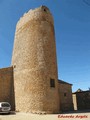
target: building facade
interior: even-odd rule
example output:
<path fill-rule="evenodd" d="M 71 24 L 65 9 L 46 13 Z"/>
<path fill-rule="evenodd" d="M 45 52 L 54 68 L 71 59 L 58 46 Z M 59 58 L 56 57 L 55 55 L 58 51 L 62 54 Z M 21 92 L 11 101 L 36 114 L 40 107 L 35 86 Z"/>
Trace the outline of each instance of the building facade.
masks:
<path fill-rule="evenodd" d="M 73 98 L 74 110 L 89 110 L 90 108 L 90 90 L 86 90 L 88 91 L 77 91 L 72 94 Z"/>
<path fill-rule="evenodd" d="M 0 69 L 0 102 L 1 102 L 5 101 L 10 103 L 12 107 L 11 106 L 12 110 L 15 110 L 15 102 L 14 89 L 14 85 L 13 72 L 13 67 L 7 67 L 9 68 L 4 68 Z"/>
<path fill-rule="evenodd" d="M 73 110 L 73 105 L 72 92 L 72 84 L 66 82 L 61 80 L 58 80 L 59 86 L 59 90 L 60 104 L 60 109 L 62 112 L 71 111 Z"/>
<path fill-rule="evenodd" d="M 63 82 L 62 81 L 60 85 L 60 81 L 58 82 L 57 62 L 56 57 L 56 49 L 55 40 L 54 25 L 53 18 L 48 8 L 44 6 L 41 6 L 41 7 L 31 10 L 22 17 L 18 22 L 16 28 L 15 36 L 13 53 L 12 58 L 12 67 L 0 69 L 0 74 L 1 88 L 0 101 L 7 101 L 11 103 L 12 109 L 20 112 L 41 113 L 59 113 L 59 111 L 64 111 L 71 110 L 72 106 L 72 102 L 71 93 L 72 93 L 71 88 L 71 84 L 63 84 Z"/>
<path fill-rule="evenodd" d="M 44 6 L 41 6 L 41 7 L 31 10 L 22 17 L 18 22 L 16 28 L 15 38 L 12 59 L 12 66 L 14 66 L 14 79 L 16 108 L 17 111 L 37 113 L 55 113 L 59 112 L 59 108 L 58 104 L 59 104 L 58 84 L 57 66 L 56 57 L 56 48 L 55 44 L 54 27 L 53 19 L 51 14 L 48 8 Z M 50 85 L 54 83 L 54 86 Z"/>
<path fill-rule="evenodd" d="M 0 84 L 1 82 L 0 87 L 0 102 L 1 102 L 5 101 L 10 103 L 11 105 L 12 111 L 15 111 L 13 110 L 17 111 L 15 105 L 16 107 L 15 100 L 15 96 L 14 81 L 14 74 L 13 76 L 14 72 L 13 74 L 14 68 L 12 67 L 9 67 L 5 68 L 1 68 L 0 71 Z M 59 100 L 60 104 L 58 104 L 59 109 L 59 113 L 60 112 L 72 111 L 73 110 L 72 101 L 72 84 L 70 84 L 64 81 L 60 80 L 58 80 L 58 86 L 59 96 Z M 53 81 L 51 85 L 54 86 Z"/>

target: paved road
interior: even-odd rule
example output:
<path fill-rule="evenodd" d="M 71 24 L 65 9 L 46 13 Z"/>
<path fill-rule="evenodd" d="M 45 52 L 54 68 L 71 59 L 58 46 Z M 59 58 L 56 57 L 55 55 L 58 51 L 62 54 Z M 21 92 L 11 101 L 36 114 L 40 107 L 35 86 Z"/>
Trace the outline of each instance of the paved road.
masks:
<path fill-rule="evenodd" d="M 7 115 L 0 115 L 0 120 L 90 120 L 90 112 L 86 113 L 77 113 L 63 114 L 55 114 L 41 115 L 26 113 L 19 113 Z"/>

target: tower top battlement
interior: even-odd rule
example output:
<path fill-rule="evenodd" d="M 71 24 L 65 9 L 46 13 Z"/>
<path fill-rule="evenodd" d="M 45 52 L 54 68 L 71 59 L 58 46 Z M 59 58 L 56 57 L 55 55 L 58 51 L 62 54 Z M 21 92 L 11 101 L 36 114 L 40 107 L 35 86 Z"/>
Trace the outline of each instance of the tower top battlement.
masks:
<path fill-rule="evenodd" d="M 17 30 L 21 28 L 23 26 L 25 26 L 23 25 L 32 20 L 45 21 L 46 21 L 52 24 L 54 23 L 53 20 L 52 14 L 50 13 L 49 9 L 45 6 L 40 6 L 39 8 L 31 9 L 21 17 L 17 24 Z"/>

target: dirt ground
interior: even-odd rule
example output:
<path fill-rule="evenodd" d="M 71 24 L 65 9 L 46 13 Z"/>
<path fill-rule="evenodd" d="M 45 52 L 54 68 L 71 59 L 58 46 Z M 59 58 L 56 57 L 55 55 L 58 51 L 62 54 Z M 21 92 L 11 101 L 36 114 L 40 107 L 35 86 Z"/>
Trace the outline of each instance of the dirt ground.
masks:
<path fill-rule="evenodd" d="M 0 115 L 0 120 L 60 120 L 58 119 L 63 120 L 90 120 L 90 112 L 85 112 L 83 113 L 74 113 L 60 114 L 51 114 L 41 115 L 26 113 L 20 113 L 5 115 Z"/>

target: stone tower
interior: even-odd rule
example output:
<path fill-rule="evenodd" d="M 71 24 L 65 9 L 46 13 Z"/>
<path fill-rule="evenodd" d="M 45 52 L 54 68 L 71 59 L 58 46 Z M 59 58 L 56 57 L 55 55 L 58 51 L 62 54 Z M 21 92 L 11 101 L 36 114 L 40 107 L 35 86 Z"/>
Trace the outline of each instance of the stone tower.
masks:
<path fill-rule="evenodd" d="M 14 45 L 12 60 L 12 64 L 14 67 L 14 80 L 16 109 L 18 111 L 24 112 L 41 113 L 57 113 L 59 110 L 59 103 L 58 84 L 57 68 L 56 55 L 55 39 L 54 32 L 54 25 L 52 16 L 48 8 L 44 6 L 41 6 L 41 7 L 31 10 L 27 13 L 24 14 L 22 18 L 18 21 L 16 28 L 15 38 Z"/>

